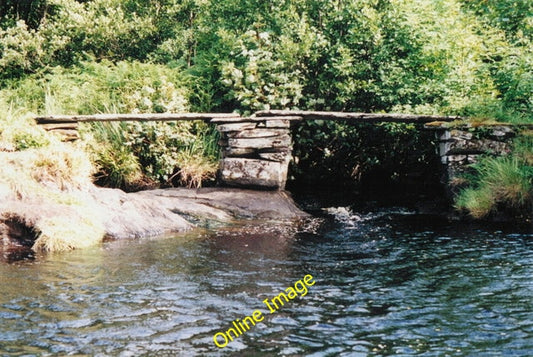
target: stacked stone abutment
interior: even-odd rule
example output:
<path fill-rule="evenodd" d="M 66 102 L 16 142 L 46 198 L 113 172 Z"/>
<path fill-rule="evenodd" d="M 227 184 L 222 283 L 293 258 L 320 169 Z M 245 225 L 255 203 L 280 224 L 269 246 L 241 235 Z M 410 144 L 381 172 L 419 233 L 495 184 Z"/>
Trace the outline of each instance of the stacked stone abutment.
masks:
<path fill-rule="evenodd" d="M 463 127 L 437 129 L 437 134 L 439 141 L 438 151 L 440 156 L 441 161 L 445 168 L 444 173 L 443 182 L 448 190 L 448 194 L 452 197 L 458 193 L 468 182 L 464 179 L 466 174 L 472 172 L 472 165 L 478 162 L 481 156 L 505 156 L 512 152 L 512 140 L 517 134 L 518 128 L 506 125 L 488 125 L 480 127 L 461 126 Z"/>
<path fill-rule="evenodd" d="M 216 119 L 211 121 L 216 124 L 221 137 L 219 144 L 221 151 L 221 157 L 219 175 L 220 184 L 231 186 L 281 190 L 285 188 L 289 163 L 292 155 L 292 139 L 290 130 L 291 122 L 302 119 L 298 117 L 286 117 L 282 117 L 225 119 Z"/>

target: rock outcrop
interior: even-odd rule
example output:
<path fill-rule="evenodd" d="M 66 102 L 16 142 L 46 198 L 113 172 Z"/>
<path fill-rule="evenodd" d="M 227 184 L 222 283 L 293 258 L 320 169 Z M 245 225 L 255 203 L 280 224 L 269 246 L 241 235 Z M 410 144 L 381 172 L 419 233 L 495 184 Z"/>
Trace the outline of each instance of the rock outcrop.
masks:
<path fill-rule="evenodd" d="M 205 226 L 226 224 L 239 219 L 269 219 L 294 220 L 309 216 L 297 207 L 288 193 L 281 191 L 258 191 L 228 188 L 213 188 L 191 189 L 179 188 L 144 191 L 133 193 L 126 193 L 120 190 L 93 187 L 86 193 L 92 204 L 85 217 L 81 214 L 79 207 L 51 202 L 21 202 L 14 199 L 2 205 L 0 215 L 0 238 L 3 238 L 4 250 L 9 246 L 27 246 L 38 250 L 42 247 L 49 247 L 40 250 L 53 250 L 47 242 L 43 242 L 42 226 L 44 222 L 52 222 L 56 219 L 62 224 L 71 225 L 71 231 L 63 237 L 45 237 L 54 241 L 52 246 L 60 250 L 91 245 L 84 242 L 74 243 L 75 237 L 71 237 L 83 220 L 86 229 L 93 226 L 102 232 L 101 239 L 121 239 L 154 236 L 187 231 L 199 226 Z M 64 249 L 60 245 L 62 239 L 66 242 Z M 91 221 L 91 225 L 87 225 L 84 221 Z"/>
<path fill-rule="evenodd" d="M 152 190 L 133 193 L 125 193 L 119 190 L 98 188 L 93 193 L 97 201 L 103 208 L 106 237 L 115 239 L 154 236 L 167 233 L 186 231 L 197 226 L 204 226 L 213 223 L 228 223 L 236 219 L 296 219 L 309 216 L 297 207 L 288 193 L 281 191 L 259 191 L 229 188 L 205 188 L 195 189 L 177 188 Z"/>

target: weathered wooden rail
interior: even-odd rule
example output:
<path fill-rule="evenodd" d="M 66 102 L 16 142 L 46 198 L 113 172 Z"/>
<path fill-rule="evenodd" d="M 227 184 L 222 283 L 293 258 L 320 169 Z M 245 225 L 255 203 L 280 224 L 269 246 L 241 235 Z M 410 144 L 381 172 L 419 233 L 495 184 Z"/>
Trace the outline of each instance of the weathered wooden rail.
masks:
<path fill-rule="evenodd" d="M 271 110 L 257 112 L 248 118 L 230 113 L 134 114 L 62 115 L 41 116 L 36 118 L 37 123 L 46 129 L 60 134 L 68 140 L 77 139 L 77 124 L 85 122 L 141 121 L 169 121 L 200 120 L 210 123 L 216 124 L 221 136 L 219 143 L 221 154 L 219 177 L 221 185 L 248 187 L 258 187 L 272 189 L 284 189 L 287 178 L 288 166 L 292 156 L 292 145 L 291 126 L 306 120 L 328 120 L 341 121 L 353 124 L 389 122 L 410 123 L 420 124 L 427 129 L 435 130 L 439 139 L 438 151 L 447 174 L 445 180 L 448 184 L 470 164 L 476 162 L 480 155 L 488 153 L 499 155 L 505 154 L 510 151 L 510 140 L 515 134 L 515 130 L 512 126 L 498 125 L 491 126 L 484 130 L 485 138 L 474 135 L 469 128 L 454 127 L 450 128 L 442 124 L 465 119 L 457 116 L 445 116 L 375 113 L 364 113 Z"/>

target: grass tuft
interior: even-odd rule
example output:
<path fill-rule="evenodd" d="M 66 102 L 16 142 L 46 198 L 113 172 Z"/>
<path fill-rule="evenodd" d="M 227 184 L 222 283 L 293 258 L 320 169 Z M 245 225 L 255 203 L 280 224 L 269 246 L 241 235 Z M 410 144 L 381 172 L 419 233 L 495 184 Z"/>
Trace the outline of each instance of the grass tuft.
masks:
<path fill-rule="evenodd" d="M 133 152 L 131 146 L 127 144 L 125 123 L 94 123 L 91 127 L 90 131 L 84 133 L 84 139 L 87 144 L 87 148 L 96 167 L 97 171 L 95 177 L 97 184 L 107 187 L 115 187 L 127 190 L 139 186 L 143 179 L 142 169 L 138 159 Z"/>
<path fill-rule="evenodd" d="M 180 156 L 178 165 L 180 167 L 178 172 L 180 184 L 189 188 L 200 188 L 205 181 L 215 179 L 218 166 L 218 164 L 209 159 L 204 156 L 196 154 L 185 154 Z"/>
<path fill-rule="evenodd" d="M 473 218 L 483 218 L 496 211 L 500 205 L 501 206 L 516 212 L 523 210 L 530 210 L 533 199 L 533 168 L 529 165 L 521 158 L 517 156 L 512 156 L 508 157 L 486 158 L 476 165 L 474 167 L 477 172 L 476 181 L 473 186 L 462 190 L 456 199 L 455 207 L 460 210 L 466 210 Z"/>
<path fill-rule="evenodd" d="M 487 189 L 465 188 L 456 199 L 455 208 L 461 210 L 466 210 L 474 219 L 480 219 L 487 216 L 495 209 L 496 203 L 495 198 L 491 191 Z"/>
<path fill-rule="evenodd" d="M 38 236 L 32 248 L 36 251 L 54 252 L 61 251 L 84 248 L 96 245 L 101 242 L 104 235 L 104 229 L 100 220 L 94 218 L 98 213 L 87 204 L 77 205 L 75 210 L 69 209 L 69 214 L 57 217 L 43 216 L 36 223 L 34 229 L 39 232 Z"/>

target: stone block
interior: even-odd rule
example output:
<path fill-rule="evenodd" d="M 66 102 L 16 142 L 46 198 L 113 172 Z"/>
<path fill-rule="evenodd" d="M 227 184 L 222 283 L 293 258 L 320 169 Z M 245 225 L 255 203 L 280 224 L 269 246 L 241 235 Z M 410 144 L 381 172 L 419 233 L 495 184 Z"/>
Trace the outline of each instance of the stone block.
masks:
<path fill-rule="evenodd" d="M 488 139 L 472 139 L 470 140 L 458 139 L 448 141 L 439 143 L 439 151 L 440 155 L 459 155 L 480 154 L 484 153 L 491 154 L 495 154 L 499 155 L 508 153 L 511 149 L 509 144 L 505 142 Z"/>
<path fill-rule="evenodd" d="M 281 135 L 281 136 L 262 138 L 228 138 L 228 146 L 236 148 L 253 148 L 257 149 L 270 148 L 276 148 L 287 147 L 291 146 L 291 135 Z"/>
<path fill-rule="evenodd" d="M 243 130 L 254 129 L 256 128 L 257 124 L 258 123 L 249 122 L 246 122 L 242 123 L 233 123 L 223 124 L 217 125 L 217 129 L 220 133 L 233 132 L 238 132 Z"/>
<path fill-rule="evenodd" d="M 258 153 L 258 156 L 263 159 L 270 161 L 285 162 L 289 162 L 291 158 L 291 152 L 283 151 L 279 152 L 262 152 Z"/>
<path fill-rule="evenodd" d="M 468 131 L 456 129 L 450 130 L 450 139 L 455 140 L 459 140 L 457 139 L 464 140 L 471 140 L 473 137 L 473 133 Z"/>
<path fill-rule="evenodd" d="M 286 129 L 275 129 L 257 128 L 253 128 L 255 129 L 244 130 L 236 132 L 228 132 L 227 135 L 228 138 L 267 138 L 281 136 L 285 135 L 289 135 L 289 131 Z"/>
<path fill-rule="evenodd" d="M 477 162 L 478 160 L 479 155 L 473 154 L 469 155 L 449 155 L 441 156 L 441 161 L 443 164 L 450 165 L 460 166 L 461 165 L 469 165 Z"/>
<path fill-rule="evenodd" d="M 266 120 L 265 122 L 265 126 L 268 128 L 289 128 L 290 126 L 290 122 L 289 120 L 279 119 L 277 120 Z"/>
<path fill-rule="evenodd" d="M 220 173 L 220 179 L 222 183 L 229 186 L 246 187 L 257 187 L 273 189 L 284 189 L 287 177 L 288 163 L 283 163 L 263 160 L 242 158 L 226 158 L 221 160 Z"/>
<path fill-rule="evenodd" d="M 451 146 L 450 142 L 446 141 L 441 141 L 439 144 L 439 154 L 441 157 L 447 155 L 449 151 Z"/>
<path fill-rule="evenodd" d="M 244 148 L 224 147 L 226 148 L 222 148 L 221 152 L 223 157 L 241 157 L 254 155 L 257 151 L 257 149 L 251 148 Z"/>
<path fill-rule="evenodd" d="M 492 131 L 490 135 L 493 138 L 497 140 L 504 140 L 515 137 L 516 133 L 514 129 L 509 126 L 495 126 Z"/>

